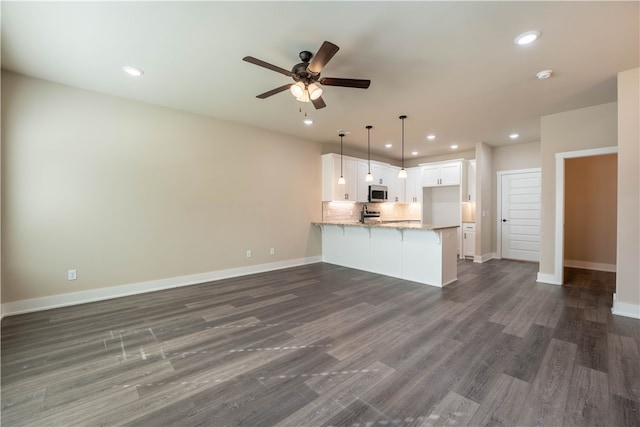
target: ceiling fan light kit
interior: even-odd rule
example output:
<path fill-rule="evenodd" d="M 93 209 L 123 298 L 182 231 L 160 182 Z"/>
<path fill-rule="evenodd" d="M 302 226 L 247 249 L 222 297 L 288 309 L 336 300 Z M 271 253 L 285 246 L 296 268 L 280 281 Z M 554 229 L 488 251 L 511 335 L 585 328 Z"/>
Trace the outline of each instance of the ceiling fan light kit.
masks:
<path fill-rule="evenodd" d="M 325 40 L 315 55 L 308 51 L 299 52 L 301 63 L 295 64 L 290 71 L 250 56 L 246 56 L 242 60 L 293 78 L 296 83 L 289 85 L 284 85 L 258 95 L 257 98 L 264 99 L 288 89 L 297 100 L 303 102 L 312 102 L 316 109 L 325 108 L 326 104 L 322 98 L 323 90 L 317 85 L 346 87 L 366 89 L 370 86 L 370 80 L 325 77 L 321 77 L 320 73 L 324 67 L 337 52 L 340 47 Z"/>
<path fill-rule="evenodd" d="M 303 96 L 305 90 L 305 86 L 302 82 L 298 82 L 298 83 L 291 85 L 290 90 L 291 94 L 296 98 L 299 98 Z"/>
<path fill-rule="evenodd" d="M 309 97 L 311 100 L 315 100 L 319 98 L 322 94 L 323 93 L 322 89 L 317 86 L 318 85 L 311 83 L 307 88 L 308 94 L 309 92 Z"/>

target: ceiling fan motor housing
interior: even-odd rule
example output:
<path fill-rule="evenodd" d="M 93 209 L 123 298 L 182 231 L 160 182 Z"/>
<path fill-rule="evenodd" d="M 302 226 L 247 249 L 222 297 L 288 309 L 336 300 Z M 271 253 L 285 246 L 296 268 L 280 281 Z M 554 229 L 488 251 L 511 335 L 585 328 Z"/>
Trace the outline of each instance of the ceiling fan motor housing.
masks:
<path fill-rule="evenodd" d="M 301 81 L 307 85 L 317 82 L 320 77 L 320 73 L 314 74 L 310 73 L 308 69 L 309 63 L 314 54 L 309 51 L 302 51 L 298 54 L 302 62 L 294 65 L 291 71 L 293 74 L 293 78 L 296 82 Z"/>

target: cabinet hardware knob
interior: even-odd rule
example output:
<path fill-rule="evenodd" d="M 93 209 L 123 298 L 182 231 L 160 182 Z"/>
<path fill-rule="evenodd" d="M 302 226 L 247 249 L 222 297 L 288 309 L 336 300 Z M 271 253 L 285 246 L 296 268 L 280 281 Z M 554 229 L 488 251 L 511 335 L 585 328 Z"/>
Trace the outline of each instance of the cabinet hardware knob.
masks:
<path fill-rule="evenodd" d="M 502 222 L 506 223 L 507 221 L 507 219 L 503 219 Z"/>

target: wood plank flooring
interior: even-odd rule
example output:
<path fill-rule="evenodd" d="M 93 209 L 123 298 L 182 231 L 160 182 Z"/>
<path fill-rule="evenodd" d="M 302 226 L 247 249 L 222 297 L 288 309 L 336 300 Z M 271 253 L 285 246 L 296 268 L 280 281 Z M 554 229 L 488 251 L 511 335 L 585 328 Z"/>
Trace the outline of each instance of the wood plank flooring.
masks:
<path fill-rule="evenodd" d="M 148 426 L 414 426 L 466 425 L 545 426 L 640 426 L 640 321 L 611 315 L 614 276 L 567 270 L 567 286 L 556 286 L 536 283 L 537 264 L 494 259 L 484 264 L 459 261 L 459 281 L 443 289 L 323 263 L 148 294 L 4 318 L 2 322 L 1 375 L 1 421 L 3 426 L 98 426 L 121 425 Z"/>

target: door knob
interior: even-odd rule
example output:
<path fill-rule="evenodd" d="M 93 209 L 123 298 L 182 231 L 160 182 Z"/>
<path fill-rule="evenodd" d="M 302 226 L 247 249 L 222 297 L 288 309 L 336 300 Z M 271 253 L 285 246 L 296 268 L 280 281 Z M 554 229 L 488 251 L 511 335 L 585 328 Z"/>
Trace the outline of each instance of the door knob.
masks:
<path fill-rule="evenodd" d="M 507 222 L 507 219 L 503 219 L 502 222 Z"/>

